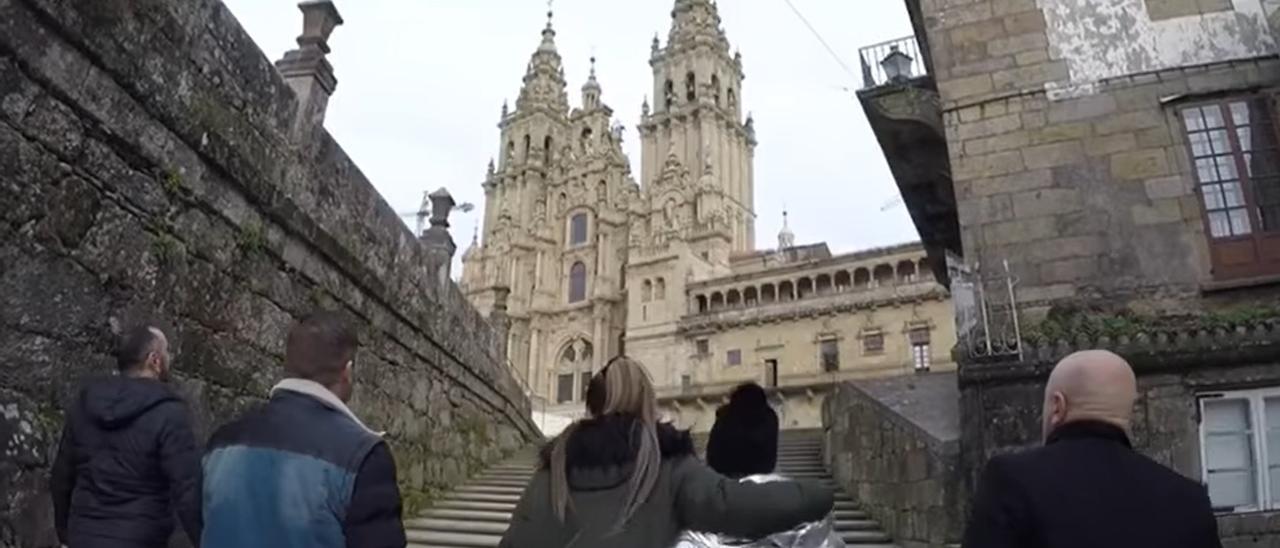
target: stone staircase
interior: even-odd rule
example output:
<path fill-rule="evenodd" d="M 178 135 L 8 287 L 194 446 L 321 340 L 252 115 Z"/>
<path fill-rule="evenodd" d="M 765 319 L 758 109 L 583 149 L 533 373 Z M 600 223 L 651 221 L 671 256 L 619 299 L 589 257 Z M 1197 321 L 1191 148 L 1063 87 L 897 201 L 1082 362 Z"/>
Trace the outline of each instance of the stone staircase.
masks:
<path fill-rule="evenodd" d="M 417 517 L 405 520 L 410 548 L 495 548 L 505 530 L 520 496 L 534 472 L 536 461 L 536 453 L 529 451 L 491 468 L 441 499 Z M 850 548 L 892 548 L 891 540 L 874 521 L 857 508 L 853 500 L 836 486 L 823 465 L 821 441 L 817 432 L 785 431 L 780 438 L 778 472 L 789 477 L 822 481 L 837 489 L 834 517 L 837 532 Z M 706 440 L 698 439 L 700 445 Z"/>

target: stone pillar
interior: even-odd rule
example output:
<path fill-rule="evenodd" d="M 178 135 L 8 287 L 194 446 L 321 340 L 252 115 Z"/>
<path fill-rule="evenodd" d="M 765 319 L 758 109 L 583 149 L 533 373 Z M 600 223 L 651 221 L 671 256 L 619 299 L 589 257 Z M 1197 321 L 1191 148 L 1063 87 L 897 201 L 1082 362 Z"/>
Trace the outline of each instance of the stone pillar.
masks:
<path fill-rule="evenodd" d="M 328 101 L 335 89 L 337 82 L 333 68 L 326 57 L 330 50 L 327 41 L 335 27 L 342 24 L 343 20 L 331 0 L 306 0 L 297 5 L 303 14 L 303 32 L 297 39 L 298 48 L 287 52 L 276 63 L 277 68 L 297 96 L 297 108 L 291 136 L 296 142 L 301 141 L 313 131 L 322 127 Z"/>
<path fill-rule="evenodd" d="M 426 251 L 427 266 L 436 278 L 439 288 L 443 288 L 450 283 L 450 273 L 453 256 L 456 251 L 456 246 L 448 230 L 448 215 L 456 204 L 452 197 L 446 189 L 441 188 L 427 196 L 431 209 L 428 228 L 420 234 L 419 239 Z M 502 302 L 505 309 L 505 295 Z"/>
<path fill-rule="evenodd" d="M 501 363 L 506 364 L 508 360 L 508 349 L 511 321 L 508 315 L 508 298 L 510 294 L 510 288 L 500 286 L 493 288 L 494 296 L 493 308 L 489 318 L 495 337 L 495 345 L 494 354 Z"/>

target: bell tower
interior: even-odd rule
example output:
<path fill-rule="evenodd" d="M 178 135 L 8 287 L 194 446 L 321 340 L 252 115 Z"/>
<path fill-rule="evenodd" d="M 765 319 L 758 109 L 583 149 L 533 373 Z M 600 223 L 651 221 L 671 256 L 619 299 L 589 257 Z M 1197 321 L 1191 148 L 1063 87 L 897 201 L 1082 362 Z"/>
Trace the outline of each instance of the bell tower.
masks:
<path fill-rule="evenodd" d="M 641 180 L 645 188 L 650 188 L 670 169 L 673 160 L 692 174 L 713 174 L 713 183 L 723 197 L 723 211 L 701 211 L 697 217 L 714 216 L 721 219 L 728 234 L 730 252 L 748 251 L 755 249 L 755 229 L 753 159 L 756 142 L 750 116 L 742 118 L 742 84 L 744 77 L 741 54 L 730 54 L 730 45 L 722 29 L 717 7 L 711 0 L 676 0 L 666 46 L 662 47 L 656 34 L 652 43 L 650 62 L 653 72 L 653 105 L 644 104 L 639 129 L 642 141 Z"/>

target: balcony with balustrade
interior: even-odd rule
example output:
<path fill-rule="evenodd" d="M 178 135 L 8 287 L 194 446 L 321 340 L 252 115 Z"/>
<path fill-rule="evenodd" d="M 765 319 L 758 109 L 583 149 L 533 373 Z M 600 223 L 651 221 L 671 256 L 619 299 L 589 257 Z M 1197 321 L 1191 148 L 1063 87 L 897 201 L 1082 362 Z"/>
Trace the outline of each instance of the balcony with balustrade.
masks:
<path fill-rule="evenodd" d="M 913 35 L 861 48 L 859 54 L 864 85 L 857 94 L 898 186 L 904 202 L 923 241 L 936 277 L 944 284 L 949 284 L 946 268 L 948 254 L 961 255 L 960 236 L 943 118 L 928 46 Z"/>

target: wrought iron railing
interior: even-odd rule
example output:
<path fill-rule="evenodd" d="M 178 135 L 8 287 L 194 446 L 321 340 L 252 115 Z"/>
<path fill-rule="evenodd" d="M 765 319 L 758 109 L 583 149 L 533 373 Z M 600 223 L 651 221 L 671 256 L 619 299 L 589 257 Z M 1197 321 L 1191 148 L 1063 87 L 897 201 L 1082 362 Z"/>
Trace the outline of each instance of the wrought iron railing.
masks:
<path fill-rule="evenodd" d="M 956 318 L 957 337 L 962 351 L 968 357 L 974 358 L 1017 357 L 1020 361 L 1024 355 L 1022 340 L 1022 327 L 1018 313 L 1017 288 L 1018 280 L 1010 272 L 1007 259 L 985 272 L 980 264 L 965 264 L 949 255 L 948 262 L 951 280 L 951 291 Z"/>
<path fill-rule="evenodd" d="M 901 79 L 909 79 L 927 74 L 927 67 L 916 38 L 913 35 L 860 48 L 859 52 L 864 88 L 871 88 L 895 82 Z M 902 61 L 902 70 L 895 71 L 891 66 L 887 68 L 886 64 L 892 65 L 892 62 L 886 63 L 889 58 L 899 54 L 907 56 Z"/>

